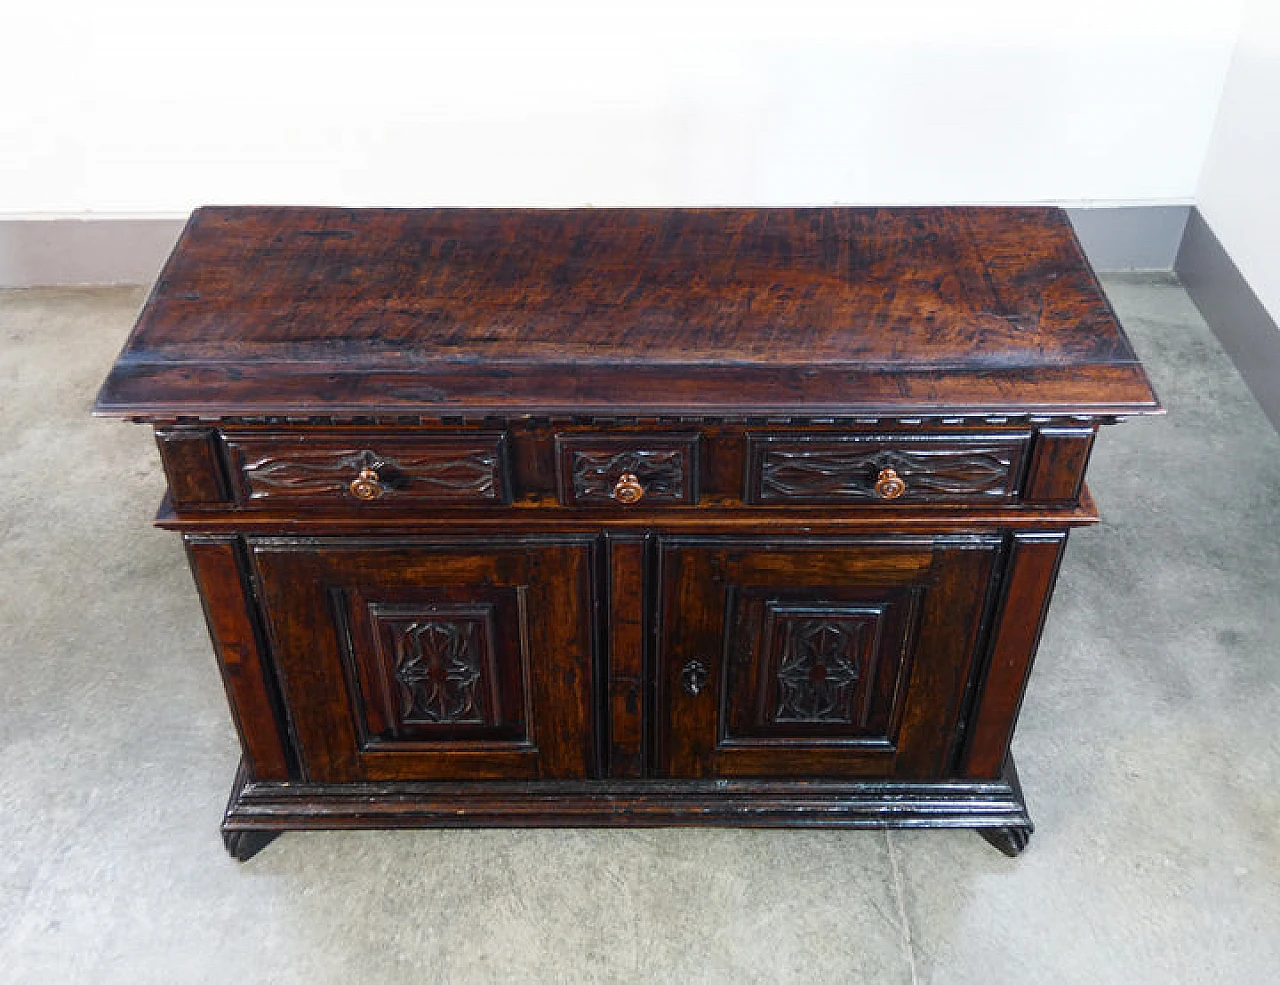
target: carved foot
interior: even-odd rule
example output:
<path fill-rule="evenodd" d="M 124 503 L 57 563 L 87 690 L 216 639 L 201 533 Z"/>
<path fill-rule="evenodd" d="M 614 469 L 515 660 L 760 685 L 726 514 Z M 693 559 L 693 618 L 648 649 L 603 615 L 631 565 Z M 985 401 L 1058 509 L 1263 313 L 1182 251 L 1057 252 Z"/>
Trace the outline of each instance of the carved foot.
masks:
<path fill-rule="evenodd" d="M 224 843 L 229 854 L 241 862 L 248 861 L 282 833 L 277 831 L 256 831 L 234 830 L 223 832 Z"/>
<path fill-rule="evenodd" d="M 1033 829 L 1028 826 L 1016 826 L 1014 827 L 986 828 L 978 828 L 978 833 L 990 844 L 1009 857 L 1017 857 L 1027 846 Z"/>

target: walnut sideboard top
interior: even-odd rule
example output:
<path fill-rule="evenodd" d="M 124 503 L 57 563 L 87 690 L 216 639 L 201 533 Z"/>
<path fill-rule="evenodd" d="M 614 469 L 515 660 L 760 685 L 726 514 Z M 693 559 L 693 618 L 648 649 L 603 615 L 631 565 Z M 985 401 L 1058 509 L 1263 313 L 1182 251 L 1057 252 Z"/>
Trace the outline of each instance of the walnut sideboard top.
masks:
<path fill-rule="evenodd" d="M 222 826 L 228 850 L 244 860 L 282 829 L 340 827 L 687 824 L 975 827 L 1010 855 L 1025 847 L 1032 826 L 1008 749 L 1069 530 L 1098 519 L 1083 477 L 1100 426 L 1160 407 L 1061 210 L 1046 208 L 533 211 L 210 208 L 194 213 L 101 392 L 94 411 L 154 424 L 169 490 L 156 522 L 183 535 L 244 755 Z"/>
<path fill-rule="evenodd" d="M 304 208 L 205 208 L 194 213 L 97 401 L 97 413 L 154 421 L 268 415 L 787 415 L 1017 413 L 1116 416 L 1158 410 L 1151 387 L 1082 254 L 1064 212 L 1053 208 L 897 208 L 573 210 L 360 210 Z"/>

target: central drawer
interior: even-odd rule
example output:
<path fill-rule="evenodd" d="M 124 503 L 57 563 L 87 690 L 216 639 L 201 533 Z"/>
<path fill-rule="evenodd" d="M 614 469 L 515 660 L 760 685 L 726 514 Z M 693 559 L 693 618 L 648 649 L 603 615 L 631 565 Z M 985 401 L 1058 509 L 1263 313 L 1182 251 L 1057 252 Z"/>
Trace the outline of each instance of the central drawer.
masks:
<path fill-rule="evenodd" d="M 699 435 L 695 433 L 635 433 L 616 435 L 578 433 L 557 435 L 555 443 L 558 496 L 564 506 L 627 507 L 642 503 L 646 506 L 695 505 L 698 499 L 698 455 Z"/>

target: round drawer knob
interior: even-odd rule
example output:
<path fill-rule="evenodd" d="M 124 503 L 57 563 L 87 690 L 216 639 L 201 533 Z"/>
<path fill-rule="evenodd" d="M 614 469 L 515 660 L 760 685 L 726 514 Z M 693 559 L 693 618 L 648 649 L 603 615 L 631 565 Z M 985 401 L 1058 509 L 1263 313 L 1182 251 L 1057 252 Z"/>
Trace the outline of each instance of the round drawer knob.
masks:
<path fill-rule="evenodd" d="M 386 491 L 375 468 L 362 468 L 357 477 L 350 483 L 350 491 L 356 498 L 365 501 L 371 501 L 380 498 Z"/>
<path fill-rule="evenodd" d="M 894 468 L 883 468 L 878 474 L 874 489 L 876 496 L 882 499 L 892 500 L 902 496 L 906 490 L 906 484 Z"/>
<path fill-rule="evenodd" d="M 629 505 L 638 502 L 643 496 L 645 491 L 635 474 L 625 473 L 619 477 L 611 495 L 620 503 Z"/>

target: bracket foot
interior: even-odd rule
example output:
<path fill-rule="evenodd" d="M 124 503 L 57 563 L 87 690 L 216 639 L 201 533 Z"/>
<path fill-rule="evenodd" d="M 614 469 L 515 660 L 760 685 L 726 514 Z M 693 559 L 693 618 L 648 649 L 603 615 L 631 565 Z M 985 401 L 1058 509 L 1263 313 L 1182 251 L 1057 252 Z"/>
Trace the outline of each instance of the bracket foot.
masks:
<path fill-rule="evenodd" d="M 978 833 L 990 844 L 1008 857 L 1017 857 L 1027 846 L 1033 829 L 1028 826 L 1013 826 L 1011 827 L 987 828 L 978 829 Z"/>
<path fill-rule="evenodd" d="M 229 854 L 240 862 L 246 862 L 278 837 L 282 833 L 277 831 L 240 830 L 222 831 L 224 843 Z"/>

